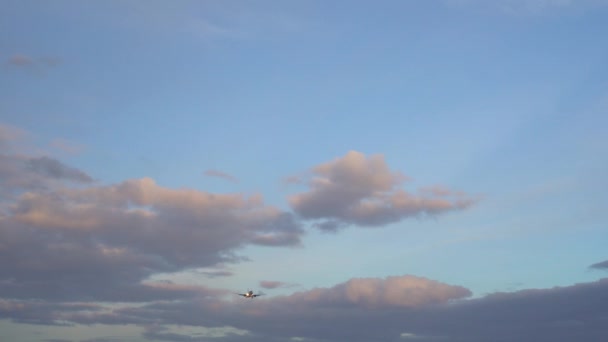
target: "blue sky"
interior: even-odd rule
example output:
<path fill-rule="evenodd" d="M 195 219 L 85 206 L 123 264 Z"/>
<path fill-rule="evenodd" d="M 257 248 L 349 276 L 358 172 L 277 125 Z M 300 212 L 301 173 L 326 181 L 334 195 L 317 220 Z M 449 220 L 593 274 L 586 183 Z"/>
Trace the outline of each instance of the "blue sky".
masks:
<path fill-rule="evenodd" d="M 580 297 L 581 304 L 606 290 L 608 131 L 608 14 L 606 1 L 474 0 L 400 1 L 179 1 L 10 1 L 0 4 L 0 178 L 0 266 L 0 339 L 19 341 L 209 340 L 228 341 L 326 341 L 434 339 L 468 341 L 487 340 L 492 332 L 467 326 L 456 317 L 479 317 L 493 304 L 506 310 L 526 296 L 545 304 Z M 600 325 L 608 314 L 604 308 L 587 316 L 569 312 L 589 341 L 608 332 Z M 334 311 L 331 326 L 340 327 L 363 317 L 365 332 L 346 333 L 315 319 L 327 305 Z M 268 297 L 244 304 L 229 295 L 249 288 L 265 292 Z M 516 317 L 503 328 L 532 338 Z M 555 341 L 554 333 L 538 328 L 534 341 Z M 381 318 L 394 311 L 411 325 Z M 274 310 L 283 305 L 295 308 L 281 317 Z M 434 311 L 432 304 L 449 306 L 454 301 L 457 308 Z M 547 313 L 546 326 L 562 325 Z M 295 319 L 278 328 L 267 322 Z M 339 310 L 353 305 L 355 317 Z"/>

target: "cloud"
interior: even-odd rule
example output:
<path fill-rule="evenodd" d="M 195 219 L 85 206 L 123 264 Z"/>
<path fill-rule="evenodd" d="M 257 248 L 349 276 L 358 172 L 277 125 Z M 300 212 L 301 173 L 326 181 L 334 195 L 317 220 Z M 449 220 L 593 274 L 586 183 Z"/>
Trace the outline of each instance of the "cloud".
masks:
<path fill-rule="evenodd" d="M 85 147 L 81 145 L 67 140 L 65 139 L 58 138 L 51 141 L 50 144 L 51 147 L 58 150 L 68 154 L 74 155 L 79 153 L 83 151 Z"/>
<path fill-rule="evenodd" d="M 447 302 L 454 299 L 466 298 L 472 294 L 468 289 L 460 286 L 453 286 L 424 278 L 407 275 L 382 278 L 356 278 L 328 289 L 318 289 L 294 294 L 287 298 L 287 302 L 300 302 L 322 306 L 347 306 L 371 308 L 416 307 Z"/>
<path fill-rule="evenodd" d="M 12 198 L 17 195 L 29 191 L 41 191 L 55 188 L 66 182 L 77 184 L 89 184 L 93 182 L 92 177 L 80 170 L 68 166 L 58 160 L 45 156 L 38 157 L 16 154 L 4 154 L 0 153 L 0 177 L 3 181 L 0 184 L 0 199 L 5 198 Z"/>
<path fill-rule="evenodd" d="M 34 154 L 27 151 L 34 150 L 25 144 L 28 133 L 15 127 L 0 124 L 0 180 L 0 200 L 14 199 L 17 195 L 30 191 L 44 191 L 58 187 L 66 183 L 75 184 L 93 184 L 93 178 L 81 170 L 71 167 L 56 159 L 47 156 L 38 152 Z M 9 203 L 0 201 L 0 210 Z"/>
<path fill-rule="evenodd" d="M 304 232 L 292 214 L 265 204 L 261 195 L 219 194 L 191 189 L 174 189 L 160 186 L 151 178 L 132 179 L 109 185 L 99 185 L 86 173 L 45 155 L 16 154 L 11 151 L 24 132 L 4 125 L 0 127 L 0 199 L 0 300 L 35 300 L 57 302 L 86 301 L 119 302 L 143 302 L 219 295 L 224 292 L 201 287 L 192 287 L 163 283 L 151 283 L 147 280 L 153 275 L 241 262 L 248 259 L 236 254 L 237 250 L 248 245 L 279 246 L 299 246 Z M 230 276 L 230 271 L 208 272 L 207 276 Z"/>
<path fill-rule="evenodd" d="M 296 284 L 289 283 L 278 281 L 270 281 L 264 280 L 259 282 L 260 287 L 267 289 L 283 288 L 287 288 L 297 286 Z"/>
<path fill-rule="evenodd" d="M 102 312 L 105 308 L 99 304 L 81 303 L 48 303 L 37 301 L 30 301 L 8 300 L 0 299 L 0 319 L 4 319 L 9 318 L 16 322 L 34 324 L 60 325 L 73 324 L 63 319 L 67 316 L 80 312 Z"/>
<path fill-rule="evenodd" d="M 384 278 L 353 279 L 330 288 L 320 288 L 288 295 L 252 301 L 246 300 L 225 301 L 215 297 L 199 298 L 116 309 L 110 312 L 98 310 L 86 315 L 79 311 L 66 311 L 61 317 L 75 323 L 135 324 L 158 327 L 156 331 L 165 331 L 170 326 L 215 328 L 230 327 L 245 333 L 238 335 L 217 336 L 218 341 L 308 341 L 400 341 L 414 338 L 427 341 L 468 341 L 473 342 L 492 341 L 563 342 L 575 340 L 602 341 L 608 331 L 608 278 L 594 282 L 547 289 L 524 290 L 508 293 L 497 293 L 469 300 L 470 291 L 465 288 L 414 276 L 396 276 Z M 195 334 L 189 335 L 182 329 L 183 334 L 174 338 L 196 338 Z"/>
<path fill-rule="evenodd" d="M 201 274 L 209 278 L 226 277 L 228 277 L 234 275 L 234 273 L 230 271 L 224 270 L 218 270 L 214 271 L 200 271 L 196 273 Z"/>
<path fill-rule="evenodd" d="M 269 206 L 264 205 L 260 196 L 247 197 L 236 194 L 215 194 L 189 189 L 175 190 L 159 186 L 150 177 L 125 181 L 115 185 L 78 188 L 61 188 L 44 192 L 28 192 L 19 196 L 6 217 L 0 219 L 0 279 L 12 279 L 9 283 L 0 283 L 0 293 L 13 298 L 116 300 L 126 301 L 158 298 L 158 288 L 142 287 L 141 281 L 155 273 L 174 272 L 190 268 L 213 266 L 221 262 L 232 263 L 243 260 L 233 253 L 238 248 L 250 244 L 273 246 L 295 246 L 300 244 L 300 237 L 303 232 L 291 215 Z M 180 291 L 170 291 L 180 297 L 184 292 Z"/>
<path fill-rule="evenodd" d="M 0 124 L 0 152 L 4 151 L 8 151 L 13 143 L 21 139 L 27 135 L 25 131 L 16 127 L 4 124 Z"/>
<path fill-rule="evenodd" d="M 7 62 L 10 65 L 18 67 L 26 67 L 31 66 L 35 64 L 34 60 L 31 57 L 17 54 L 10 57 Z"/>
<path fill-rule="evenodd" d="M 547 13 L 551 13 L 560 10 L 589 9 L 608 5 L 608 1 L 604 0 L 516 0 L 447 0 L 447 3 L 459 6 L 476 6 L 491 10 L 495 10 L 512 15 L 537 15 Z"/>
<path fill-rule="evenodd" d="M 608 270 L 608 260 L 605 261 L 597 263 L 594 264 L 589 266 L 589 268 L 593 269 Z"/>
<path fill-rule="evenodd" d="M 206 294 L 133 306 L 125 305 L 118 307 L 79 303 L 49 303 L 25 300 L 0 300 L 0 318 L 10 318 L 20 322 L 43 324 L 135 324 L 146 328 L 145 337 L 171 341 L 183 341 L 214 340 L 223 342 L 294 341 L 322 341 L 343 342 L 423 340 L 428 341 L 478 341 L 564 342 L 575 340 L 602 341 L 608 331 L 608 279 L 562 287 L 495 293 L 479 298 L 470 299 L 471 292 L 466 288 L 410 275 L 381 278 L 355 278 L 328 288 L 318 288 L 289 295 L 256 300 L 225 300 L 211 289 L 206 289 Z M 184 286 L 160 281 L 156 286 L 179 287 Z"/>
<path fill-rule="evenodd" d="M 221 178 L 230 181 L 234 183 L 238 183 L 238 179 L 231 175 L 221 171 L 212 169 L 207 169 L 209 170 L 204 171 L 204 175 L 211 177 Z"/>
<path fill-rule="evenodd" d="M 311 170 L 311 178 L 308 183 L 309 191 L 291 196 L 289 202 L 294 211 L 304 219 L 321 220 L 317 225 L 320 229 L 335 230 L 346 224 L 353 224 L 361 226 L 378 226 L 399 221 L 405 218 L 439 214 L 450 211 L 468 208 L 476 201 L 463 193 L 443 188 L 439 191 L 423 191 L 420 195 L 411 194 L 400 188 L 401 184 L 408 179 L 403 174 L 391 171 L 381 155 L 373 155 L 368 157 L 358 151 L 350 151 L 345 156 L 317 166 Z"/>
<path fill-rule="evenodd" d="M 41 157 L 31 158 L 25 161 L 27 168 L 31 171 L 44 177 L 47 177 L 53 179 L 60 179 L 74 181 L 74 182 L 89 183 L 93 181 L 91 177 L 82 171 L 67 166 L 55 159 L 44 156 Z"/>
<path fill-rule="evenodd" d="M 16 68 L 27 69 L 42 70 L 54 67 L 60 64 L 61 60 L 57 58 L 53 57 L 46 57 L 36 58 L 22 54 L 14 54 L 6 60 L 6 64 L 12 67 Z"/>
<path fill-rule="evenodd" d="M 296 175 L 292 175 L 292 176 L 285 177 L 282 181 L 282 183 L 286 185 L 289 184 L 302 184 L 303 182 L 302 177 Z"/>

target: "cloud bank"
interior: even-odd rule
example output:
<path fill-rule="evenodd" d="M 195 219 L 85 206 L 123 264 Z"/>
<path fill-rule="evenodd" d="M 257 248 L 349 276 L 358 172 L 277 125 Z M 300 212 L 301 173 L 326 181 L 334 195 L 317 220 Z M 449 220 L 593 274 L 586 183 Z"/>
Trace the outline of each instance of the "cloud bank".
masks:
<path fill-rule="evenodd" d="M 411 339 L 420 339 L 432 341 L 519 341 L 528 342 L 603 341 L 608 331 L 608 308 L 605 304 L 608 299 L 608 279 L 562 287 L 492 294 L 481 298 L 469 299 L 470 291 L 463 287 L 409 275 L 381 278 L 353 279 L 329 288 L 318 288 L 285 296 L 254 300 L 224 300 L 217 296 L 196 297 L 191 299 L 112 309 L 94 306 L 65 306 L 13 301 L 0 304 L 0 314 L 32 320 L 34 312 L 41 312 L 40 320 L 59 319 L 80 324 L 137 324 L 148 328 L 146 336 L 164 336 L 163 341 L 189 341 L 209 340 L 187 332 L 189 327 L 201 327 L 239 332 L 217 335 L 214 340 L 226 342 L 243 341 L 253 342 L 298 340 L 303 341 L 400 341 Z M 167 334 L 170 327 L 182 327 Z"/>
<path fill-rule="evenodd" d="M 230 292 L 201 285 L 184 285 L 165 280 L 152 281 L 154 275 L 196 270 L 207 278 L 232 276 L 225 266 L 247 260 L 247 256 L 237 254 L 245 246 L 289 247 L 302 246 L 303 224 L 308 221 L 328 227 L 345 225 L 378 226 L 411 217 L 440 214 L 469 207 L 474 201 L 466 194 L 442 187 L 422 188 L 411 194 L 400 187 L 408 178 L 390 169 L 381 155 L 368 156 L 352 151 L 338 159 L 313 167 L 309 175 L 308 190 L 290 197 L 291 212 L 266 204 L 261 194 L 213 193 L 195 189 L 165 187 L 149 177 L 129 179 L 112 184 L 101 184 L 86 172 L 44 154 L 39 148 L 34 155 L 18 145 L 28 132 L 0 124 L 0 312 L 0 318 L 23 323 L 55 325 L 76 324 L 138 325 L 147 328 L 144 337 L 172 341 L 209 340 L 209 336 L 183 334 L 170 328 L 176 324 L 226 332 L 212 338 L 227 341 L 281 341 L 295 337 L 300 340 L 352 340 L 385 336 L 385 330 L 371 329 L 364 318 L 371 311 L 375 315 L 420 313 L 451 305 L 472 295 L 467 288 L 409 275 L 392 277 L 352 279 L 330 288 L 318 288 L 285 296 L 245 302 L 225 299 Z M 260 286 L 267 289 L 294 286 L 281 281 L 261 281 Z M 207 171 L 210 176 L 233 179 L 229 174 Z M 349 327 L 353 322 L 369 328 L 367 332 Z"/>

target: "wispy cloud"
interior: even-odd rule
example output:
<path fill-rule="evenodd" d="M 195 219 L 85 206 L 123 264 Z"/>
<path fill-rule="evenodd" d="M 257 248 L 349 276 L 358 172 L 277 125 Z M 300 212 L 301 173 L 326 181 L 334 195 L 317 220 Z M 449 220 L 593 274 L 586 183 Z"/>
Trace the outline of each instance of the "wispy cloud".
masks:
<path fill-rule="evenodd" d="M 59 161 L 45 156 L 40 157 L 30 158 L 25 161 L 25 165 L 28 170 L 34 173 L 46 178 L 67 180 L 84 183 L 90 183 L 94 180 L 89 175 L 77 169 L 67 166 Z"/>
<path fill-rule="evenodd" d="M 45 57 L 35 58 L 27 55 L 21 54 L 15 54 L 6 59 L 6 64 L 11 67 L 16 68 L 29 69 L 39 71 L 44 71 L 50 68 L 55 67 L 61 63 L 61 61 L 59 58 L 51 57 Z"/>
<path fill-rule="evenodd" d="M 212 271 L 199 271 L 195 273 L 203 275 L 209 278 L 228 277 L 234 275 L 234 273 L 230 271 L 224 270 L 216 270 Z"/>
<path fill-rule="evenodd" d="M 350 151 L 344 156 L 317 166 L 311 170 L 311 176 L 308 182 L 309 191 L 291 196 L 289 202 L 295 212 L 305 219 L 322 220 L 317 226 L 322 229 L 334 230 L 347 224 L 353 224 L 361 226 L 378 226 L 399 221 L 408 217 L 419 217 L 423 215 L 435 215 L 450 211 L 466 209 L 476 202 L 474 198 L 463 193 L 445 188 L 436 188 L 431 191 L 425 190 L 418 196 L 402 189 L 401 184 L 408 178 L 399 172 L 391 171 L 381 155 L 366 156 L 358 151 Z"/>
<path fill-rule="evenodd" d="M 587 9 L 591 9 L 596 7 L 608 5 L 608 1 L 604 0 L 517 0 L 445 0 L 450 4 L 460 6 L 470 6 L 481 7 L 485 9 L 499 11 L 506 14 L 517 15 L 537 15 L 551 13 L 560 10 Z"/>
<path fill-rule="evenodd" d="M 0 124 L 0 147 L 4 150 L 8 149 L 11 144 L 21 139 L 26 136 L 26 132 L 23 130 L 13 126 L 5 124 Z"/>
<path fill-rule="evenodd" d="M 83 145 L 61 138 L 56 138 L 49 143 L 50 147 L 60 151 L 68 154 L 75 155 L 81 153 L 85 149 Z"/>
<path fill-rule="evenodd" d="M 33 66 L 35 63 L 33 59 L 28 56 L 22 55 L 13 55 L 7 61 L 9 65 L 17 67 L 24 67 Z"/>
<path fill-rule="evenodd" d="M 260 287 L 267 289 L 286 288 L 297 286 L 297 284 L 289 283 L 278 281 L 272 281 L 264 280 L 259 282 Z"/>
<path fill-rule="evenodd" d="M 608 260 L 605 261 L 596 263 L 589 266 L 589 268 L 594 269 L 604 270 L 608 270 Z"/>
<path fill-rule="evenodd" d="M 204 171 L 204 175 L 206 176 L 219 178 L 227 180 L 234 183 L 238 183 L 238 179 L 235 177 L 225 172 L 214 169 L 209 169 Z"/>

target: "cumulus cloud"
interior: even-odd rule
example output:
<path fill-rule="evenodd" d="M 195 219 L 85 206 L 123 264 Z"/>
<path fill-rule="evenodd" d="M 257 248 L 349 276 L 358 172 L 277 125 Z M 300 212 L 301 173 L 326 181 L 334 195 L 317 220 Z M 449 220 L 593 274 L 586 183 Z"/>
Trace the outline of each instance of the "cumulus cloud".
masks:
<path fill-rule="evenodd" d="M 608 260 L 601 262 L 590 265 L 589 267 L 593 269 L 608 270 Z"/>
<path fill-rule="evenodd" d="M 420 307 L 432 304 L 445 303 L 451 300 L 465 298 L 472 294 L 469 289 L 459 286 L 454 286 L 423 278 L 408 275 L 388 277 L 384 279 L 378 278 L 356 278 L 328 289 L 321 288 L 294 294 L 288 297 L 287 301 L 308 303 L 320 306 L 349 306 L 371 308 L 414 307 Z"/>
<path fill-rule="evenodd" d="M 474 199 L 461 192 L 453 191 L 447 188 L 423 189 L 420 194 L 409 193 L 400 187 L 407 177 L 398 172 L 391 171 L 381 155 L 366 156 L 358 151 L 350 151 L 345 156 L 317 166 L 311 170 L 311 178 L 308 183 L 309 191 L 290 196 L 289 202 L 294 211 L 305 219 L 322 220 L 316 225 L 323 230 L 335 230 L 347 224 L 353 224 L 361 226 L 377 226 L 395 222 L 408 217 L 415 217 L 423 215 L 435 215 L 450 211 L 464 209 L 475 203 Z"/>
<path fill-rule="evenodd" d="M 235 177 L 227 173 L 217 170 L 213 169 L 209 169 L 204 171 L 204 175 L 211 177 L 214 177 L 224 179 L 234 183 L 238 183 L 238 179 Z"/>

